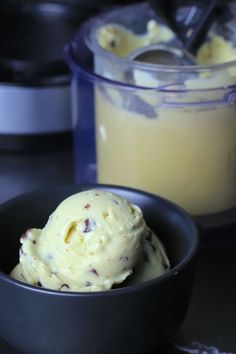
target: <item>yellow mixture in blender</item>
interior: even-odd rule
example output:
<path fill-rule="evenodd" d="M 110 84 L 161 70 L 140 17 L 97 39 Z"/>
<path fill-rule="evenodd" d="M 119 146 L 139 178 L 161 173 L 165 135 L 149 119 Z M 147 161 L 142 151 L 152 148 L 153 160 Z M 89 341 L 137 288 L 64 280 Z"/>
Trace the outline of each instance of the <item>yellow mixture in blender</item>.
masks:
<path fill-rule="evenodd" d="M 236 107 L 233 101 L 229 104 L 194 107 L 187 104 L 185 108 L 172 108 L 161 104 L 152 107 L 156 116 L 151 119 L 137 106 L 135 110 L 126 109 L 129 100 L 140 98 L 145 102 L 154 102 L 159 100 L 159 93 L 155 89 L 145 90 L 138 89 L 134 93 L 123 87 L 113 87 L 102 83 L 96 90 L 96 128 L 98 181 L 104 183 L 110 183 L 135 187 L 161 195 L 172 200 L 180 205 L 192 214 L 201 215 L 218 212 L 233 207 L 236 203 Z M 197 64 L 206 65 L 236 60 L 236 50 L 231 43 L 217 35 L 213 35 L 200 49 L 197 56 Z M 119 32 L 116 27 L 116 41 L 113 37 L 113 48 L 109 47 L 108 37 L 99 40 L 103 48 L 113 51 L 116 55 L 125 56 L 139 45 L 147 42 L 153 43 L 154 38 L 150 30 L 140 38 L 124 28 Z M 197 78 L 186 83 L 187 88 L 195 89 L 203 85 L 206 89 L 211 87 L 212 82 L 219 87 L 232 83 L 236 83 L 235 73 L 229 71 L 228 75 L 221 75 L 211 80 L 207 78 Z M 204 93 L 195 92 L 195 100 L 204 101 Z M 167 41 L 171 38 L 169 32 L 164 31 Z M 213 91 L 212 97 L 213 101 L 218 93 Z"/>

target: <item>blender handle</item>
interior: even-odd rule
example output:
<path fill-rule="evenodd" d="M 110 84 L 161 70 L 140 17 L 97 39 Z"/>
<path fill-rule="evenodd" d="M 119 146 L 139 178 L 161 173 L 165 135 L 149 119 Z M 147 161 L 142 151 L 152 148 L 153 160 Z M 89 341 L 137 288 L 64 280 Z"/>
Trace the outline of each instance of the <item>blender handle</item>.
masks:
<path fill-rule="evenodd" d="M 236 90 L 229 92 L 226 97 L 226 99 L 230 106 L 231 105 L 236 104 Z"/>

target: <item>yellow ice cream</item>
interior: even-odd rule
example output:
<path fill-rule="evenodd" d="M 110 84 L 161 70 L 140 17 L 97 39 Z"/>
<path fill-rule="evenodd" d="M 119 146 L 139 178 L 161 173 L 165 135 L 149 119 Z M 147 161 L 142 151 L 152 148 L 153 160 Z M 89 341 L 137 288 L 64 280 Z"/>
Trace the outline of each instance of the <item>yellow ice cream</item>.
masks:
<path fill-rule="evenodd" d="M 135 33 L 128 29 L 122 26 L 115 24 L 108 24 L 98 29 L 97 35 L 97 39 L 99 44 L 102 48 L 112 52 L 117 55 L 121 57 L 125 57 L 135 50 L 141 47 L 160 42 L 167 42 L 174 38 L 173 32 L 167 27 L 163 25 L 158 24 L 155 20 L 150 20 L 147 24 L 147 30 L 145 34 L 139 35 L 135 35 Z"/>
<path fill-rule="evenodd" d="M 90 190 L 73 195 L 63 201 L 49 218 L 46 226 L 42 229 L 29 229 L 21 238 L 20 262 L 11 274 L 12 277 L 30 284 L 56 290 L 71 291 L 99 291 L 111 289 L 114 284 L 119 284 L 132 274 L 134 268 L 145 258 L 152 259 L 150 253 L 155 249 L 156 262 L 150 261 L 145 263 L 145 267 L 150 268 L 149 278 L 153 276 L 153 266 L 155 270 L 155 276 L 160 275 L 169 265 L 163 247 L 155 236 L 150 241 L 150 232 L 145 223 L 142 212 L 139 207 L 132 204 L 119 196 L 112 193 L 98 190 Z M 148 246 L 151 242 L 152 246 Z"/>
<path fill-rule="evenodd" d="M 236 60 L 236 49 L 231 41 L 229 41 L 225 39 L 221 36 L 214 34 L 210 37 L 209 41 L 206 41 L 200 48 L 197 54 L 197 63 L 200 65 L 210 65 L 219 64 Z"/>
<path fill-rule="evenodd" d="M 111 183 L 139 188 L 168 198 L 179 204 L 193 214 L 206 214 L 210 212 L 216 212 L 234 206 L 236 201 L 236 190 L 235 186 L 236 174 L 236 106 L 228 108 L 222 107 L 215 109 L 203 111 L 196 109 L 173 109 L 162 107 L 154 108 L 155 118 L 149 118 L 141 113 L 129 111 L 123 106 L 114 103 L 97 90 L 96 100 L 97 148 L 98 180 L 102 183 Z M 123 92 L 127 103 L 129 99 L 129 93 Z M 152 98 L 156 93 L 146 93 Z"/>
<path fill-rule="evenodd" d="M 111 52 L 120 57 L 126 57 L 136 49 L 161 42 L 165 43 L 171 41 L 175 36 L 174 34 L 166 25 L 158 24 L 154 19 L 149 21 L 148 20 L 146 33 L 137 35 L 129 29 L 119 25 L 111 23 L 103 26 L 97 30 L 97 39 L 100 46 L 104 49 Z M 236 49 L 232 41 L 226 39 L 222 36 L 211 31 L 208 38 L 199 49 L 196 58 L 197 65 L 212 65 L 224 63 L 236 60 Z"/>

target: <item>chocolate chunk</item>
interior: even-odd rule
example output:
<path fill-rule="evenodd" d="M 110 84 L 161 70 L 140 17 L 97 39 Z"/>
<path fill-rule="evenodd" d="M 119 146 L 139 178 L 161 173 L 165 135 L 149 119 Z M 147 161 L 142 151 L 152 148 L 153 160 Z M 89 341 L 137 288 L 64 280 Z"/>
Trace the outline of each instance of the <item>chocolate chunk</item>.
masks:
<path fill-rule="evenodd" d="M 89 221 L 91 220 L 87 219 L 84 221 L 85 226 L 83 232 L 86 233 L 91 232 L 94 228 L 96 224 L 94 221 Z"/>
<path fill-rule="evenodd" d="M 32 243 L 35 244 L 37 243 L 36 240 L 32 240 Z"/>
<path fill-rule="evenodd" d="M 20 239 L 23 240 L 24 240 L 28 239 L 29 235 L 29 233 L 30 229 L 28 229 L 22 234 Z"/>
<path fill-rule="evenodd" d="M 86 281 L 85 286 L 88 287 L 92 285 L 93 284 L 89 281 Z"/>
<path fill-rule="evenodd" d="M 91 203 L 90 205 L 89 203 L 85 205 L 84 208 L 89 209 L 91 207 Z"/>
<path fill-rule="evenodd" d="M 94 268 L 93 268 L 89 271 L 98 276 L 99 276 L 99 275 L 96 269 Z"/>
<path fill-rule="evenodd" d="M 64 288 L 66 288 L 70 289 L 70 286 L 67 284 L 65 283 L 61 285 L 60 290 Z"/>
<path fill-rule="evenodd" d="M 87 219 L 84 221 L 85 227 L 83 231 L 85 233 L 92 231 L 91 230 L 90 223 L 89 219 Z"/>
<path fill-rule="evenodd" d="M 100 194 L 99 193 L 95 193 L 96 196 L 100 196 Z"/>
<path fill-rule="evenodd" d="M 38 287 L 42 287 L 42 285 L 40 281 L 37 281 L 36 284 Z"/>

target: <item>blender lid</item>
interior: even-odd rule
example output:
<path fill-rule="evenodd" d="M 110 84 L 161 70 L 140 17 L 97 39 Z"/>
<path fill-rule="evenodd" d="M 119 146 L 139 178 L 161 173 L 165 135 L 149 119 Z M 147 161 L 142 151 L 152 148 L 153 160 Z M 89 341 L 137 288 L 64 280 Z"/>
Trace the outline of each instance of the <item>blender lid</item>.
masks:
<path fill-rule="evenodd" d="M 96 8 L 72 3 L 67 3 L 60 1 L 14 0 L 0 0 L 0 82 L 6 82 L 24 84 L 43 84 L 50 82 L 58 81 L 58 77 L 69 77 L 69 70 L 64 60 L 64 45 L 69 42 L 83 21 L 96 12 Z"/>

